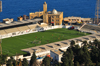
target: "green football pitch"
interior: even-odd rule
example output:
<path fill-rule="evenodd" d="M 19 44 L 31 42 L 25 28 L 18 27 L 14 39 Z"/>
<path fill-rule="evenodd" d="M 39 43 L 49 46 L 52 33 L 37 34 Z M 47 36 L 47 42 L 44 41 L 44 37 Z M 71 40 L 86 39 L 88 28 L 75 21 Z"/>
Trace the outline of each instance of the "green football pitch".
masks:
<path fill-rule="evenodd" d="M 3 54 L 8 54 L 10 56 L 16 55 L 16 53 L 19 54 L 25 54 L 25 52 L 22 52 L 21 49 L 29 48 L 32 47 L 42 45 L 49 43 L 55 42 L 63 40 L 65 40 L 78 37 L 88 35 L 90 34 L 79 32 L 74 30 L 70 30 L 63 28 L 59 28 L 61 29 L 46 30 L 48 31 L 42 32 L 32 33 L 24 35 L 13 37 L 8 38 L 4 39 L 2 39 L 2 45 L 1 43 L 2 47 L 2 50 Z"/>

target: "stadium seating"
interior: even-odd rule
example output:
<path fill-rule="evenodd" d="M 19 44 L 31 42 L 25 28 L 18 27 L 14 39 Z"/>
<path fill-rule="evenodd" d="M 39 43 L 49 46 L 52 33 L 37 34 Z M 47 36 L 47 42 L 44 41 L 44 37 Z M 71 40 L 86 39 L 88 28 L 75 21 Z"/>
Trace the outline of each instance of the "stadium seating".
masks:
<path fill-rule="evenodd" d="M 22 31 L 31 30 L 27 27 L 29 26 L 20 26 L 22 27 L 17 27 L 18 30 Z"/>
<path fill-rule="evenodd" d="M 31 29 L 35 29 L 37 25 L 37 24 L 33 25 L 29 25 L 27 26 Z"/>
<path fill-rule="evenodd" d="M 49 25 L 45 24 L 42 24 L 38 26 L 42 27 L 47 27 Z"/>
<path fill-rule="evenodd" d="M 3 35 L 8 34 L 4 31 L 6 30 L 0 30 L 0 35 Z"/>
<path fill-rule="evenodd" d="M 93 33 L 100 32 L 100 26 L 94 25 L 85 24 L 80 30 L 80 31 L 84 31 Z"/>
<path fill-rule="evenodd" d="M 10 29 L 6 29 L 4 30 L 8 33 L 18 32 L 19 30 L 16 28 L 11 28 Z"/>

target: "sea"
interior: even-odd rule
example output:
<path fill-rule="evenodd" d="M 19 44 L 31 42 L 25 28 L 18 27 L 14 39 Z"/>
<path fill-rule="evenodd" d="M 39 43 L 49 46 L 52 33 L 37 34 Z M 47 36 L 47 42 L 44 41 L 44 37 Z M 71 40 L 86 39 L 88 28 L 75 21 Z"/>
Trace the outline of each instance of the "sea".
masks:
<path fill-rule="evenodd" d="M 29 16 L 29 13 L 39 11 L 43 11 L 43 3 L 46 2 L 47 2 L 47 9 L 48 11 L 52 11 L 54 9 L 58 10 L 56 11 L 61 11 L 63 12 L 63 16 L 66 17 L 71 16 L 75 16 L 79 17 L 88 18 L 88 17 L 90 18 L 94 18 L 95 16 L 96 1 L 97 0 L 1 0 L 2 2 L 2 12 L 0 12 L 0 21 L 1 23 L 3 19 L 6 18 L 14 18 L 15 21 L 17 21 L 17 17 L 25 15 Z"/>

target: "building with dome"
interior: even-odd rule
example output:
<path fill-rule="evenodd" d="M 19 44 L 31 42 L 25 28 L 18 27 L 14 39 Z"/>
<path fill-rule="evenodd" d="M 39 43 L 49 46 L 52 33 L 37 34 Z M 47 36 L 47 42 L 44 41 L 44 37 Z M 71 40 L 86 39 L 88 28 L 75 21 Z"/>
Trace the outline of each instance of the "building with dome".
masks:
<path fill-rule="evenodd" d="M 63 12 L 60 12 L 55 9 L 51 10 L 53 11 L 48 11 L 47 13 L 47 3 L 45 1 L 43 4 L 43 11 L 39 12 L 32 13 L 28 14 L 30 15 L 30 19 L 34 19 L 36 17 L 43 17 L 43 23 L 46 23 L 50 25 L 62 25 L 63 16 Z"/>
<path fill-rule="evenodd" d="M 43 7 L 43 22 L 53 26 L 56 25 L 62 25 L 63 16 L 63 12 L 58 11 L 55 9 L 51 10 L 53 11 L 48 11 L 47 13 L 47 4 L 48 3 L 44 2 Z"/>

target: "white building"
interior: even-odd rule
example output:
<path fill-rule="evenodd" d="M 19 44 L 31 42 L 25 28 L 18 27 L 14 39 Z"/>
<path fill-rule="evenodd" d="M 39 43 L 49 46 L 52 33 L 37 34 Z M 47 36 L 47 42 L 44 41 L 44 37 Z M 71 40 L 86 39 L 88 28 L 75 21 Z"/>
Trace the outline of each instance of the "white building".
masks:
<path fill-rule="evenodd" d="M 91 18 L 85 18 L 77 17 L 71 16 L 73 17 L 66 17 L 65 16 L 64 21 L 73 22 L 77 22 L 88 21 L 88 22 L 91 21 Z"/>
<path fill-rule="evenodd" d="M 63 52 L 59 50 L 50 50 L 50 57 L 52 57 L 54 61 L 62 62 L 61 61 L 61 59 L 64 52 Z"/>
<path fill-rule="evenodd" d="M 10 19 L 8 18 L 4 19 L 3 18 L 3 23 L 9 23 L 13 22 L 13 18 Z"/>

